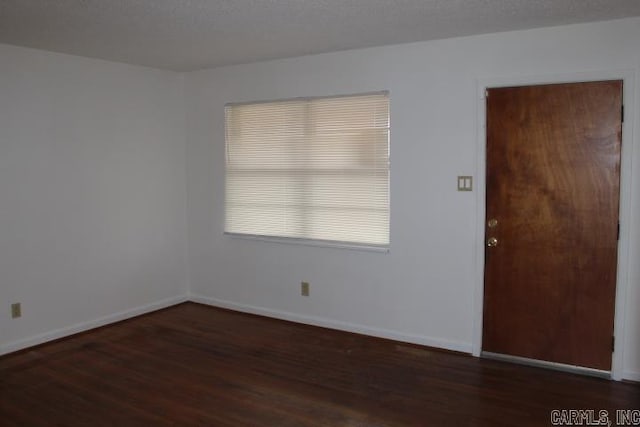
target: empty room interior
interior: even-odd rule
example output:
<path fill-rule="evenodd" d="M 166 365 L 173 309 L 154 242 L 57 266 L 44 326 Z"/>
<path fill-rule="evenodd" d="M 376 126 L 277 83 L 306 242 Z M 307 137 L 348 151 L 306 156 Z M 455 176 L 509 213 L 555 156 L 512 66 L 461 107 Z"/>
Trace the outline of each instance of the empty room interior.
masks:
<path fill-rule="evenodd" d="M 640 425 L 640 2 L 635 0 L 448 1 L 442 0 L 248 0 L 226 1 L 190 0 L 1 0 L 0 13 L 0 424 L 4 426 L 455 426 Z"/>

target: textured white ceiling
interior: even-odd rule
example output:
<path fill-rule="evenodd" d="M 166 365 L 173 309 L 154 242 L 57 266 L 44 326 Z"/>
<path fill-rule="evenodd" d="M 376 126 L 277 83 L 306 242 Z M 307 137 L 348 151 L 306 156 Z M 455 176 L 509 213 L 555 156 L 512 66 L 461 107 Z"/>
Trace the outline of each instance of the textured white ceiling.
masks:
<path fill-rule="evenodd" d="M 441 38 L 618 18 L 640 15 L 640 0 L 0 0 L 0 43 L 11 44 L 147 66 L 183 71 L 270 59 L 341 50 Z"/>

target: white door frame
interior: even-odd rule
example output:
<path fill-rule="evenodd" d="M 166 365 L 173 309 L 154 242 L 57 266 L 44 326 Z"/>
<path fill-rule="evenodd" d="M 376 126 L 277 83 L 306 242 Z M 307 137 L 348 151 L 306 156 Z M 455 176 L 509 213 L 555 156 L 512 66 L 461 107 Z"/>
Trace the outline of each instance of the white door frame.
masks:
<path fill-rule="evenodd" d="M 632 196 L 632 157 L 634 152 L 633 121 L 635 108 L 634 104 L 635 96 L 634 79 L 635 75 L 633 70 L 606 70 L 591 72 L 582 72 L 536 76 L 520 76 L 477 79 L 477 138 L 476 203 L 477 214 L 475 256 L 476 260 L 473 312 L 473 331 L 472 354 L 477 357 L 481 355 L 482 345 L 483 308 L 485 250 L 484 245 L 486 213 L 486 111 L 485 92 L 490 88 L 544 84 L 613 80 L 623 80 L 623 100 L 625 112 L 622 135 L 620 202 L 620 238 L 618 244 L 618 253 L 614 323 L 615 349 L 612 359 L 611 379 L 621 380 L 623 376 L 624 332 L 625 328 L 625 305 L 628 286 L 631 208 Z"/>

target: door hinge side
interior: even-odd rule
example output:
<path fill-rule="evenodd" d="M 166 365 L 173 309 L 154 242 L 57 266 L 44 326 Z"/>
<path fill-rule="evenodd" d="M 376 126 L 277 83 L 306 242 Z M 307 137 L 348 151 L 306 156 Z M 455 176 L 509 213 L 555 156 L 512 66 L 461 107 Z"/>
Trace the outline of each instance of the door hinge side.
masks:
<path fill-rule="evenodd" d="M 620 224 L 618 221 L 617 228 L 617 239 L 619 242 L 620 238 Z"/>
<path fill-rule="evenodd" d="M 615 336 L 612 336 L 612 352 L 615 352 Z"/>
<path fill-rule="evenodd" d="M 624 123 L 624 104 L 622 104 L 621 107 L 621 123 Z"/>

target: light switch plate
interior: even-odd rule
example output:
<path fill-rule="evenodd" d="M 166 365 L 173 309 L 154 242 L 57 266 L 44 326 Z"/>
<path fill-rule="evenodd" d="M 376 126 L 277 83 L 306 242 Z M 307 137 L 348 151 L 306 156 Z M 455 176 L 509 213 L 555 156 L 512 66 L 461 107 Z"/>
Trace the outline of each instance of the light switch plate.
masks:
<path fill-rule="evenodd" d="M 458 176 L 458 191 L 472 191 L 473 189 L 473 177 L 471 176 Z"/>

